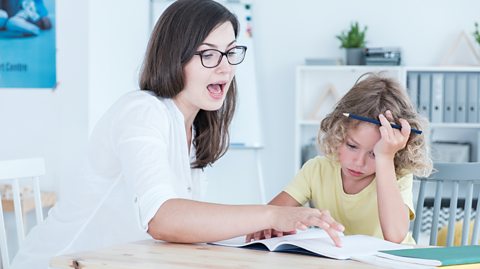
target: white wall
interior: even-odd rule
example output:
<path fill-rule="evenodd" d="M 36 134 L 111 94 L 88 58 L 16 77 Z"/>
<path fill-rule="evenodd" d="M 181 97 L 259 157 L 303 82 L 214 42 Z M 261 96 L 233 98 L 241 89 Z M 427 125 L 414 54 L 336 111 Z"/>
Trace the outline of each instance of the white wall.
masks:
<path fill-rule="evenodd" d="M 100 1 L 90 0 L 90 7 L 88 17 L 89 40 L 88 45 L 90 49 L 88 70 L 89 74 L 89 101 L 89 130 L 91 131 L 98 120 L 116 99 L 126 92 L 138 89 L 138 72 L 140 68 L 146 47 L 150 31 L 149 4 L 148 0 L 137 1 L 131 0 L 104 0 Z"/>
<path fill-rule="evenodd" d="M 367 39 L 369 46 L 402 46 L 405 65 L 436 65 L 463 29 L 470 35 L 475 20 L 479 21 L 480 2 L 473 0 L 382 1 L 378 0 L 358 1 L 329 1 L 301 0 L 293 2 L 269 0 L 253 0 L 253 30 L 261 108 L 265 146 L 262 152 L 264 173 L 268 200 L 277 193 L 292 179 L 294 148 L 294 113 L 295 67 L 303 62 L 306 57 L 343 57 L 343 52 L 334 36 L 348 28 L 351 21 L 357 20 L 363 25 L 368 25 Z M 136 87 L 136 73 L 146 45 L 148 30 L 148 1 L 115 0 L 65 1 L 57 0 L 57 65 L 59 86 L 56 91 L 40 90 L 0 90 L 0 159 L 42 156 L 46 157 L 48 174 L 42 183 L 42 188 L 55 190 L 60 181 L 77 175 L 75 162 L 84 149 L 89 131 L 99 117 L 119 95 Z M 260 202 L 255 174 L 255 161 L 247 152 L 231 152 L 212 169 L 208 169 L 211 184 L 208 199 L 212 201 L 239 203 Z"/>
<path fill-rule="evenodd" d="M 52 190 L 58 190 L 58 179 L 69 177 L 75 165 L 71 160 L 80 153 L 86 144 L 87 132 L 87 101 L 88 77 L 87 70 L 88 54 L 87 39 L 88 41 L 86 14 L 88 14 L 88 4 L 83 1 L 66 2 L 56 0 L 57 67 L 58 86 L 54 91 L 45 89 L 0 89 L 0 159 L 8 159 L 32 157 L 46 157 L 47 175 L 42 182 L 42 188 Z"/>
<path fill-rule="evenodd" d="M 344 58 L 344 51 L 339 48 L 340 43 L 334 36 L 347 29 L 352 21 L 359 21 L 361 25 L 368 25 L 367 36 L 368 46 L 400 46 L 403 50 L 404 64 L 418 66 L 437 65 L 456 40 L 461 31 L 466 31 L 468 35 L 473 31 L 474 21 L 479 21 L 480 1 L 468 0 L 450 1 L 446 0 L 404 1 L 382 1 L 378 0 L 350 1 L 346 0 L 332 1 L 304 0 L 293 1 L 253 0 L 253 34 L 256 53 L 257 75 L 260 92 L 259 100 L 261 108 L 265 146 L 263 153 L 263 163 L 267 201 L 277 194 L 294 177 L 294 133 L 295 67 L 304 63 L 304 59 L 309 57 Z M 209 169 L 210 179 L 209 199 L 216 201 L 227 201 L 237 203 L 259 202 L 255 178 L 248 177 L 246 170 L 255 168 L 248 159 L 242 159 L 218 164 L 217 170 Z M 223 181 L 232 183 L 226 185 Z"/>

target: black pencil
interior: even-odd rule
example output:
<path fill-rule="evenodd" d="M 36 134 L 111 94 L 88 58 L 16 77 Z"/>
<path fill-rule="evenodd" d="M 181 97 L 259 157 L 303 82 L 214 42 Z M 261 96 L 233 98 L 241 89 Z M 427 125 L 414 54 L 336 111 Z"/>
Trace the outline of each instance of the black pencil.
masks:
<path fill-rule="evenodd" d="M 371 123 L 378 125 L 381 125 L 381 122 L 378 120 L 361 116 L 349 113 L 343 113 L 344 116 L 354 119 Z M 414 128 L 411 128 L 411 132 L 418 134 L 422 134 L 422 131 Z M 392 128 L 398 129 L 401 130 L 401 125 L 391 123 Z"/>

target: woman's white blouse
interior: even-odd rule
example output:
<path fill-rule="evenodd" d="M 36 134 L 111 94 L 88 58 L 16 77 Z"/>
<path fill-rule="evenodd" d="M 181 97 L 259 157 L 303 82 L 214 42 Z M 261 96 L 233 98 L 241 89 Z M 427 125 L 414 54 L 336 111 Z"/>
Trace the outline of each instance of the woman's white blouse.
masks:
<path fill-rule="evenodd" d="M 190 164 L 194 159 L 195 153 L 192 145 L 188 149 L 183 115 L 171 99 L 161 99 L 146 91 L 135 91 L 127 94 L 113 105 L 96 126 L 90 138 L 88 152 L 87 173 L 76 179 L 68 180 L 68 188 L 61 192 L 57 205 L 51 209 L 45 222 L 32 229 L 14 260 L 13 268 L 48 268 L 49 259 L 53 256 L 67 253 L 94 249 L 125 242 L 149 238 L 147 232 L 148 224 L 159 208 L 167 199 L 181 198 L 201 200 L 206 188 L 205 176 L 201 169 L 191 169 Z"/>

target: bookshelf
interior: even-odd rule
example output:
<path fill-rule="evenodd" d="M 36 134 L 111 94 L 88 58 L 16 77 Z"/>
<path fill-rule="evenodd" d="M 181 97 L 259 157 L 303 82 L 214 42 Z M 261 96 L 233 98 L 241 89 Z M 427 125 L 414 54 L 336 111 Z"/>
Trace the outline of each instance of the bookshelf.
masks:
<path fill-rule="evenodd" d="M 398 79 L 405 88 L 420 113 L 429 119 L 431 131 L 429 137 L 430 141 L 464 141 L 470 144 L 470 152 L 469 161 L 475 161 L 480 160 L 480 154 L 478 148 L 480 136 L 480 67 L 420 67 L 398 66 L 325 66 L 303 65 L 296 68 L 296 93 L 295 140 L 294 144 L 295 150 L 295 173 L 300 168 L 304 161 L 312 156 L 316 150 L 314 146 L 320 122 L 323 117 L 332 110 L 336 101 L 348 91 L 362 74 L 369 72 L 383 72 L 387 76 Z M 458 117 L 448 118 L 448 114 L 443 112 L 449 104 L 458 111 L 457 101 L 464 98 L 457 98 L 457 88 L 464 84 L 468 85 L 465 90 L 472 96 L 465 96 L 463 103 L 462 113 L 458 113 Z M 448 83 L 449 76 L 454 77 L 454 86 L 449 93 L 444 93 Z M 454 96 L 452 100 L 449 94 Z"/>

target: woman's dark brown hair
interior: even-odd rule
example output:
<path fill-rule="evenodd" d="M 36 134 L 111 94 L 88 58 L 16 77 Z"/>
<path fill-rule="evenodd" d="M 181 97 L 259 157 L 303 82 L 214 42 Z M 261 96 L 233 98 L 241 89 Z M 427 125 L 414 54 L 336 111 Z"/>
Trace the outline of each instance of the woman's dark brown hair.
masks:
<path fill-rule="evenodd" d="M 201 44 L 216 27 L 226 22 L 231 22 L 236 38 L 239 28 L 239 24 L 235 15 L 222 5 L 212 0 L 177 0 L 166 9 L 159 19 L 152 32 L 143 64 L 139 83 L 140 89 L 154 92 L 158 97 L 167 98 L 173 98 L 184 89 L 184 77 L 183 69 L 185 65 L 194 55 Z M 222 106 L 218 111 L 210 111 L 200 110 L 194 120 L 194 134 L 193 141 L 196 151 L 196 160 L 190 165 L 194 168 L 202 168 L 214 162 L 224 155 L 229 146 L 229 134 L 228 129 L 234 113 L 236 102 L 236 83 L 234 78 Z"/>

